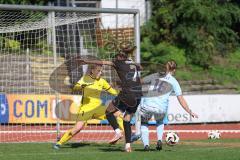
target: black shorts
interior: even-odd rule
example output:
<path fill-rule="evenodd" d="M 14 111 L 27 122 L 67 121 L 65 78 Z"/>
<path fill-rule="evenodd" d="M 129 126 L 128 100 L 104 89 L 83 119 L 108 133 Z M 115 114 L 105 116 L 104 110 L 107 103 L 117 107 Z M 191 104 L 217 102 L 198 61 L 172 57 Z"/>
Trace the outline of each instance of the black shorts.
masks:
<path fill-rule="evenodd" d="M 120 92 L 118 96 L 112 101 L 114 106 L 122 112 L 123 112 L 127 111 L 126 112 L 131 114 L 136 112 L 137 109 L 139 104 L 140 104 L 141 98 L 141 96 L 137 96 L 133 94 L 129 94 L 123 93 Z"/>

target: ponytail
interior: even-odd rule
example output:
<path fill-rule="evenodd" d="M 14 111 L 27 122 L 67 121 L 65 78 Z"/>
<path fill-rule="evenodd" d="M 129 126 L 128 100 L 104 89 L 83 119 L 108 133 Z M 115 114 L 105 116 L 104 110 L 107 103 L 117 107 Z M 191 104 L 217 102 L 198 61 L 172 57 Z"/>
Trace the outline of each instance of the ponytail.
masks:
<path fill-rule="evenodd" d="M 171 72 L 175 70 L 177 66 L 176 62 L 173 60 L 171 60 L 167 62 L 165 66 L 166 68 L 166 72 Z"/>

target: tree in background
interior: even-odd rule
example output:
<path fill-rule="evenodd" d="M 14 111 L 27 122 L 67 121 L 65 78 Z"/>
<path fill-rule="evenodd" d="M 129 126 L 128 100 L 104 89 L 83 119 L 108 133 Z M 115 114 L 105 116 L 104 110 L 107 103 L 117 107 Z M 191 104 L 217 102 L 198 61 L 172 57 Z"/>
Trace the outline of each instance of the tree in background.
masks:
<path fill-rule="evenodd" d="M 0 4 L 18 4 L 33 5 L 37 4 L 40 5 L 46 5 L 48 2 L 48 0 L 0 0 Z"/>
<path fill-rule="evenodd" d="M 239 44 L 239 36 L 235 30 L 233 29 L 235 24 L 239 23 L 240 19 L 240 10 L 239 6 L 229 0 L 189 0 L 159 0 L 157 1 L 152 1 L 153 10 L 151 19 L 142 29 L 142 56 L 143 60 L 153 61 L 153 59 L 161 59 L 166 53 L 164 51 L 173 49 L 180 52 L 175 56 L 175 60 L 183 56 L 190 62 L 198 65 L 204 68 L 208 68 L 214 55 L 218 55 L 225 56 L 229 51 L 233 51 Z"/>

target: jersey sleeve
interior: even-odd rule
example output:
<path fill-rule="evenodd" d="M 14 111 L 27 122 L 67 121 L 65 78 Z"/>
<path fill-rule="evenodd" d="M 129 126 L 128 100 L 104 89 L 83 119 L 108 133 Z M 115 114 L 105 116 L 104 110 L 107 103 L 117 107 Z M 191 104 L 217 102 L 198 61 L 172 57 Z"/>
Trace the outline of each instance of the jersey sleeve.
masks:
<path fill-rule="evenodd" d="M 173 84 L 171 85 L 173 85 L 173 89 L 175 93 L 176 96 L 178 96 L 182 95 L 182 91 L 180 86 L 177 80 L 174 80 Z"/>
<path fill-rule="evenodd" d="M 106 80 L 102 79 L 103 87 L 103 89 L 107 91 L 108 92 L 113 95 L 116 95 L 120 92 L 112 88 L 108 82 Z"/>

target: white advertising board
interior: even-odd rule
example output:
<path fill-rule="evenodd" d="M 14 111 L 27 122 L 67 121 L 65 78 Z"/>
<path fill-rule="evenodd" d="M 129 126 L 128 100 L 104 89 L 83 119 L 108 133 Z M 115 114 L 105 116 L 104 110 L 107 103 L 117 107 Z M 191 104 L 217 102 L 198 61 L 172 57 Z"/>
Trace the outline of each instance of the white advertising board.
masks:
<path fill-rule="evenodd" d="M 169 124 L 186 123 L 200 123 L 221 122 L 231 122 L 240 121 L 240 95 L 187 95 L 183 97 L 186 99 L 190 109 L 197 114 L 198 114 L 199 118 L 198 119 L 192 118 L 185 111 L 181 106 L 177 99 L 177 97 L 173 96 L 170 97 L 169 101 L 168 116 Z"/>

